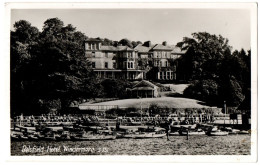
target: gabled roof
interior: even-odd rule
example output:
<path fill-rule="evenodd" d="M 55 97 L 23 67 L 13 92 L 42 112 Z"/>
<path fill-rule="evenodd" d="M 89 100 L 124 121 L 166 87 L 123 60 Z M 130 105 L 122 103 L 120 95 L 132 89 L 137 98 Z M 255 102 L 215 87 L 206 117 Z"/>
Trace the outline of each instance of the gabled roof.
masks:
<path fill-rule="evenodd" d="M 136 87 L 131 90 L 139 90 L 137 91 L 144 90 L 154 90 L 154 88 L 150 87 Z"/>
<path fill-rule="evenodd" d="M 142 53 L 148 53 L 150 51 L 151 47 L 147 47 L 142 45 L 143 44 L 139 44 L 133 49 L 135 50 Z"/>
<path fill-rule="evenodd" d="M 101 46 L 101 50 L 108 51 L 133 51 L 133 49 L 132 49 L 127 46 L 116 46 L 118 47 L 112 46 Z"/>
<path fill-rule="evenodd" d="M 157 44 L 151 49 L 156 50 L 173 50 L 173 46 L 167 45 L 165 46 L 161 44 Z"/>
<path fill-rule="evenodd" d="M 133 49 L 128 47 L 129 46 L 117 46 L 116 49 L 117 47 L 118 51 L 135 51 Z"/>
<path fill-rule="evenodd" d="M 110 51 L 117 51 L 118 49 L 116 47 L 112 46 L 101 46 L 100 50 L 101 48 L 101 50 Z"/>
<path fill-rule="evenodd" d="M 134 84 L 133 88 L 140 87 L 149 87 L 154 88 L 154 87 L 158 88 L 159 87 L 154 84 L 146 80 L 143 80 L 141 81 L 135 85 Z"/>

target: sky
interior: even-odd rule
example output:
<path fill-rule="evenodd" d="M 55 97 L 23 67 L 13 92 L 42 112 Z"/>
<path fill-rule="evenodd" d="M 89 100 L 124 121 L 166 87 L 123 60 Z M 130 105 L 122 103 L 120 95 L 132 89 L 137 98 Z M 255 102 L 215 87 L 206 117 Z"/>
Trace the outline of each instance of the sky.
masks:
<path fill-rule="evenodd" d="M 235 49 L 239 50 L 243 49 L 248 50 L 250 49 L 251 32 L 250 21 L 250 10 L 244 9 L 12 9 L 11 14 L 11 30 L 13 30 L 13 25 L 16 21 L 23 20 L 29 21 L 32 25 L 37 27 L 41 31 L 44 23 L 47 19 L 56 17 L 63 21 L 65 25 L 71 24 L 89 37 L 97 37 L 106 38 L 117 41 L 123 38 L 127 38 L 132 41 L 140 41 L 144 42 L 150 40 L 152 44 L 161 43 L 166 40 L 168 44 L 174 45 L 183 40 L 183 37 L 191 37 L 191 34 L 195 32 L 208 32 L 212 34 L 221 35 L 224 37 L 229 39 L 229 45 L 233 47 L 233 52 Z"/>

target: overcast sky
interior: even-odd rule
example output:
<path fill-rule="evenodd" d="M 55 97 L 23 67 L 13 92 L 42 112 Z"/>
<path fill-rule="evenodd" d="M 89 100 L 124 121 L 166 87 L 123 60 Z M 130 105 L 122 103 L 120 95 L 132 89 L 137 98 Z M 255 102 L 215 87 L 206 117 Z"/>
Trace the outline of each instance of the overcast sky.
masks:
<path fill-rule="evenodd" d="M 95 37 L 108 38 L 112 40 L 119 40 L 123 38 L 127 38 L 130 40 L 135 41 L 139 40 L 143 42 L 149 40 L 153 43 L 162 43 L 162 41 L 166 41 L 170 44 L 175 44 L 178 42 L 182 41 L 183 37 L 190 37 L 191 33 L 203 31 L 222 36 L 229 39 L 229 44 L 235 49 L 239 50 L 243 48 L 246 50 L 250 49 L 250 10 L 240 9 L 71 9 L 67 10 L 63 9 L 48 9 L 32 10 L 16 9 L 11 11 L 11 29 L 13 29 L 14 22 L 24 19 L 30 22 L 32 26 L 36 26 L 40 30 L 42 30 L 43 24 L 47 19 L 57 17 L 63 21 L 65 25 L 70 24 L 74 26 L 80 31 L 84 33 L 89 37 Z"/>

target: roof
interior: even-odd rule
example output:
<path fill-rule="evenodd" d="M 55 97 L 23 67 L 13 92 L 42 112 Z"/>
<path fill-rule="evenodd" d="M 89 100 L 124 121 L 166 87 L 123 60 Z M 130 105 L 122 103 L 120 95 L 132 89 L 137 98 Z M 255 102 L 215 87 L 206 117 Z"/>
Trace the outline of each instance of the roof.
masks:
<path fill-rule="evenodd" d="M 154 90 L 154 88 L 150 87 L 136 87 L 131 90 Z"/>
<path fill-rule="evenodd" d="M 101 50 L 110 51 L 133 51 L 133 49 L 132 49 L 127 46 L 116 46 L 118 47 L 112 46 L 101 46 Z"/>
<path fill-rule="evenodd" d="M 143 80 L 141 81 L 135 85 L 134 84 L 133 89 L 137 87 L 149 87 L 154 88 L 154 87 L 158 88 L 159 87 L 154 84 L 146 80 Z"/>
<path fill-rule="evenodd" d="M 165 45 L 159 44 L 157 44 L 151 49 L 156 50 L 173 50 L 174 47 L 169 45 L 163 46 Z"/>
<path fill-rule="evenodd" d="M 127 46 L 117 46 L 116 49 L 117 47 L 118 51 L 133 51 L 133 49 Z"/>
<path fill-rule="evenodd" d="M 118 49 L 116 47 L 112 46 L 101 46 L 100 50 L 101 48 L 101 50 L 112 51 L 117 51 Z"/>
<path fill-rule="evenodd" d="M 101 42 L 103 40 L 99 38 L 88 38 L 86 41 Z"/>
<path fill-rule="evenodd" d="M 143 44 L 139 44 L 133 49 L 135 50 L 142 53 L 148 53 L 150 51 L 151 47 L 147 47 L 142 45 Z"/>

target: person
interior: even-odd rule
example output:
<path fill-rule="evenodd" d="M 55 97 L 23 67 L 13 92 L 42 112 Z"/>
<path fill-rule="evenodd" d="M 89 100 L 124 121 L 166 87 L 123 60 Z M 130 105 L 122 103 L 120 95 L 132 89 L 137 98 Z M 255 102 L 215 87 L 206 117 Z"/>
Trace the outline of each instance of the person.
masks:
<path fill-rule="evenodd" d="M 172 122 L 172 119 L 169 119 L 169 122 L 167 119 L 166 121 L 165 125 L 166 123 L 166 131 L 167 141 L 169 141 L 169 136 L 170 126 Z"/>

